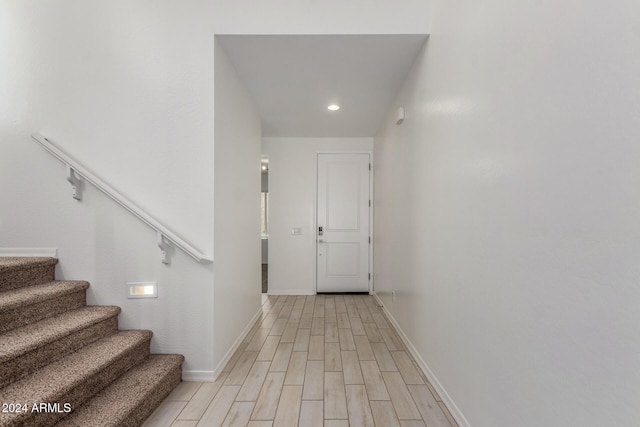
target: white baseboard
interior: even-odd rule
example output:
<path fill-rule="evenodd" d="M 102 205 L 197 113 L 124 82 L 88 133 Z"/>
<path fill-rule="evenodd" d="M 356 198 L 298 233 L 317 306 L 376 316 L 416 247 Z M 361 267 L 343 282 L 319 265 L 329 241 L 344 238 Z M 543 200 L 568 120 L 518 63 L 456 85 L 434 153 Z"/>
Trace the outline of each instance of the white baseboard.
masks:
<path fill-rule="evenodd" d="M 262 314 L 262 305 L 244 329 L 220 362 L 212 373 L 213 375 L 211 380 L 205 382 L 212 382 L 216 380 L 223 370 L 226 365 L 233 356 L 236 351 L 242 343 L 256 322 Z"/>
<path fill-rule="evenodd" d="M 214 382 L 216 378 L 213 371 L 182 371 L 182 380 L 192 382 Z"/>
<path fill-rule="evenodd" d="M 281 295 L 285 295 L 298 296 L 302 295 L 305 296 L 312 295 L 316 295 L 316 293 L 312 291 L 301 291 L 279 290 L 272 290 L 268 289 L 267 295 L 275 295 L 273 296 Z"/>
<path fill-rule="evenodd" d="M 0 257 L 56 257 L 57 255 L 57 248 L 0 248 Z"/>
<path fill-rule="evenodd" d="M 429 381 L 436 391 L 449 411 L 460 427 L 472 427 L 436 377 L 395 319 L 387 309 L 374 291 L 373 295 L 378 303 L 382 308 L 383 312 L 392 325 L 395 329 L 412 356 L 424 373 Z"/>

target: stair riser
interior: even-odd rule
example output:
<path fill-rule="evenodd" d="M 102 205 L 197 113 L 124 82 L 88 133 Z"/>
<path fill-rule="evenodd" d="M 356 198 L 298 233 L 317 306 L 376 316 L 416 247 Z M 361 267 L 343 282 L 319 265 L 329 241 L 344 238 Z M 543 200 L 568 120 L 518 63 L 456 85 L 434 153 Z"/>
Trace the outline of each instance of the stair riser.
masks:
<path fill-rule="evenodd" d="M 164 379 L 162 383 L 158 385 L 148 397 L 144 403 L 137 406 L 135 410 L 131 412 L 127 418 L 118 423 L 114 423 L 112 427 L 140 427 L 144 422 L 154 411 L 171 392 L 176 387 L 180 384 L 182 375 L 182 369 L 179 367 L 173 371 Z M 90 427 L 100 427 L 102 426 L 96 425 Z"/>
<path fill-rule="evenodd" d="M 113 427 L 140 427 L 145 421 L 162 402 L 170 394 L 172 390 L 178 386 L 182 380 L 182 369 L 178 368 L 171 373 L 154 391 L 157 392 L 150 394 L 145 404 L 140 405 L 122 422 L 113 425 Z M 100 427 L 96 425 L 95 427 Z"/>
<path fill-rule="evenodd" d="M 47 282 L 54 280 L 55 270 L 55 265 L 40 265 L 29 268 L 11 270 L 0 275 L 0 291 L 14 289 L 26 286 L 35 285 Z"/>
<path fill-rule="evenodd" d="M 161 383 L 157 384 L 154 388 L 148 391 L 146 398 L 122 418 L 112 419 L 107 421 L 103 418 L 99 418 L 95 420 L 88 420 L 84 418 L 81 420 L 74 420 L 73 414 L 68 417 L 71 419 L 63 419 L 57 427 L 140 427 L 145 421 L 171 392 L 181 382 L 182 370 L 180 366 L 178 366 L 165 376 Z"/>
<path fill-rule="evenodd" d="M 115 361 L 110 365 L 103 368 L 105 369 L 98 369 L 85 377 L 82 382 L 67 390 L 60 395 L 53 398 L 51 402 L 69 403 L 72 409 L 80 407 L 86 401 L 96 394 L 128 370 L 138 364 L 149 355 L 150 339 L 142 340 L 137 344 L 124 353 Z M 38 427 L 48 427 L 52 426 L 59 420 L 68 414 L 64 413 L 39 413 L 35 412 L 33 413 L 27 413 L 7 419 L 6 427 L 17 427 L 21 426 Z"/>
<path fill-rule="evenodd" d="M 118 328 L 118 322 L 117 317 L 112 317 L 66 336 L 53 342 L 47 343 L 41 347 L 14 359 L 6 361 L 0 365 L 0 388 L 23 377 L 79 349 L 100 339 L 115 334 Z"/>
<path fill-rule="evenodd" d="M 140 426 L 162 401 L 181 381 L 183 357 L 176 355 L 150 355 L 148 359 L 129 371 L 92 399 L 59 422 L 55 427 L 107 427 Z"/>
<path fill-rule="evenodd" d="M 45 301 L 21 307 L 1 313 L 0 314 L 0 334 L 25 325 L 75 309 L 82 307 L 86 304 L 86 289 L 75 293 L 65 295 Z"/>

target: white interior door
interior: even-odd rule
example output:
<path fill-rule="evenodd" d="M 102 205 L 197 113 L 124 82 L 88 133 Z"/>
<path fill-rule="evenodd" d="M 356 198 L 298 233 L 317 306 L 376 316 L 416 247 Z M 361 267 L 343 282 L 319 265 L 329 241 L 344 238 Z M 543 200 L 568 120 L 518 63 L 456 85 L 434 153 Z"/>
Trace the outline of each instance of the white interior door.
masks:
<path fill-rule="evenodd" d="M 317 292 L 369 292 L 370 226 L 370 154 L 318 154 L 317 225 Z"/>

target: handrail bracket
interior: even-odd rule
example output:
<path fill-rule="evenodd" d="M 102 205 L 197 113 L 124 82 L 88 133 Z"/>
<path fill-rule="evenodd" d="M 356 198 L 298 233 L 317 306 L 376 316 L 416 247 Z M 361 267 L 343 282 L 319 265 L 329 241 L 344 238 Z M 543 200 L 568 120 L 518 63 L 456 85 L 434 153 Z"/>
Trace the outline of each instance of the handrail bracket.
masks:
<path fill-rule="evenodd" d="M 161 252 L 161 262 L 166 265 L 170 264 L 169 263 L 167 252 L 169 248 L 169 242 L 167 241 L 162 233 L 158 231 L 157 234 L 157 244 Z"/>
<path fill-rule="evenodd" d="M 81 188 L 82 182 L 80 178 L 76 174 L 74 169 L 70 165 L 66 165 L 66 169 L 67 181 L 71 184 L 72 194 L 73 198 L 79 201 L 82 199 Z"/>

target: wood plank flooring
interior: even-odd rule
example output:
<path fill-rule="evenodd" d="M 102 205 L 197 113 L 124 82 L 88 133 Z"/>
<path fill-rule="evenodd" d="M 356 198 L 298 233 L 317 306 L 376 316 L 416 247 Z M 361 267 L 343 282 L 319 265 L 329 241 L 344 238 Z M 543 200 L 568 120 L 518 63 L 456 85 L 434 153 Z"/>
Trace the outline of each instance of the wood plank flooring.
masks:
<path fill-rule="evenodd" d="M 372 297 L 364 295 L 319 295 L 315 296 L 268 296 L 263 306 L 263 313 L 216 381 L 212 383 L 182 382 L 145 423 L 143 427 L 198 427 L 237 426 L 262 427 L 300 426 L 304 427 L 355 426 L 403 426 L 458 427 L 449 412 L 435 392 Z"/>

